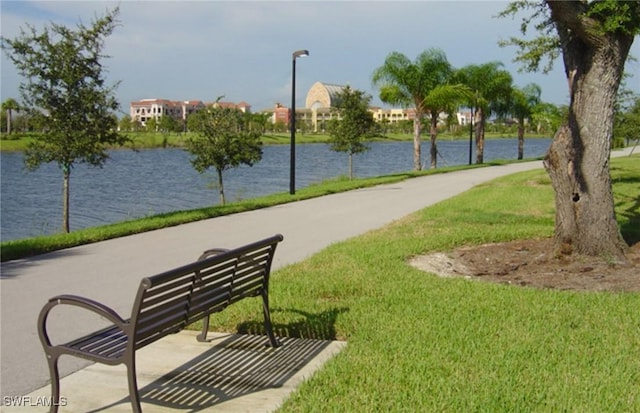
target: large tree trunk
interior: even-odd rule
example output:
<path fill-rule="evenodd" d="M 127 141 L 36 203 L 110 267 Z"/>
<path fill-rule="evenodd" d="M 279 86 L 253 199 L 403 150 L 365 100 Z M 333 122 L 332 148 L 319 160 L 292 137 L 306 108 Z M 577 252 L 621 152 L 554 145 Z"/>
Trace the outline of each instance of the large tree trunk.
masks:
<path fill-rule="evenodd" d="M 587 20 L 576 18 L 577 2 L 548 2 L 562 44 L 564 64 L 570 91 L 569 123 L 562 126 L 555 136 L 544 162 L 556 194 L 555 245 L 557 253 L 576 253 L 602 256 L 623 261 L 627 246 L 622 237 L 616 221 L 611 183 L 609 162 L 614 115 L 614 103 L 627 55 L 633 40 L 631 35 L 600 35 L 589 29 Z"/>
<path fill-rule="evenodd" d="M 435 169 L 437 166 L 437 155 L 438 153 L 436 139 L 437 141 L 437 129 L 438 115 L 431 114 L 430 131 L 430 169 Z"/>
<path fill-rule="evenodd" d="M 485 116 L 482 109 L 478 108 L 475 114 L 475 123 L 476 145 L 476 164 L 483 164 L 484 147 L 485 129 Z"/>
<path fill-rule="evenodd" d="M 419 172 L 422 168 L 421 159 L 421 137 L 420 139 L 422 126 L 421 124 L 422 120 L 422 113 L 416 112 L 416 117 L 413 124 L 414 134 L 413 138 L 414 150 L 414 169 Z"/>

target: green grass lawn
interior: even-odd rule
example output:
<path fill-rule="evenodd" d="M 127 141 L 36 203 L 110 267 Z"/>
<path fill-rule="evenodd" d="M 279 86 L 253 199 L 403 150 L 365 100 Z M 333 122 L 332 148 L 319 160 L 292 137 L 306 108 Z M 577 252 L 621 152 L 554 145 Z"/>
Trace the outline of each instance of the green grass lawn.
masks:
<path fill-rule="evenodd" d="M 349 346 L 312 377 L 282 406 L 282 412 L 640 412 L 640 294 L 541 290 L 458 279 L 446 279 L 412 268 L 406 261 L 412 256 L 432 251 L 446 251 L 458 246 L 518 239 L 546 237 L 553 235 L 553 195 L 547 175 L 541 170 L 509 176 L 475 188 L 459 196 L 413 214 L 389 226 L 334 245 L 304 261 L 281 269 L 273 274 L 270 296 L 277 335 L 309 338 L 346 340 Z M 639 226 L 640 164 L 637 157 L 612 160 L 617 213 L 625 235 Z M 262 332 L 261 314 L 256 311 L 256 302 L 246 300 L 214 317 L 213 331 Z"/>

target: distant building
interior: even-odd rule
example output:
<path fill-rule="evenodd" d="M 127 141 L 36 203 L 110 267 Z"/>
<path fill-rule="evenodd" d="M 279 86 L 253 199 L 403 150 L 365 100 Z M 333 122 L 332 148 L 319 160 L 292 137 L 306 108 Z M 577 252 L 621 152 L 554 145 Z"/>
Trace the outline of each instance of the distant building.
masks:
<path fill-rule="evenodd" d="M 280 103 L 276 103 L 275 107 L 273 111 L 272 122 L 273 124 L 280 123 L 278 122 L 288 125 L 290 121 L 290 109 L 284 106 Z"/>
<path fill-rule="evenodd" d="M 403 109 L 399 108 L 394 108 L 388 109 L 377 107 L 371 107 L 370 110 L 373 114 L 375 120 L 379 122 L 396 123 L 407 120 L 411 120 L 415 119 L 416 112 L 414 108 Z"/>
<path fill-rule="evenodd" d="M 130 114 L 132 121 L 138 121 L 144 126 L 148 120 L 153 118 L 157 120 L 163 116 L 170 116 L 179 121 L 186 122 L 187 117 L 198 110 L 210 105 L 235 108 L 245 113 L 251 113 L 251 105 L 243 101 L 237 103 L 220 101 L 207 103 L 199 100 L 179 101 L 173 101 L 165 99 L 143 99 L 130 103 Z M 316 132 L 325 130 L 327 122 L 338 116 L 336 111 L 334 110 L 339 103 L 339 95 L 347 86 L 321 82 L 317 82 L 312 85 L 307 94 L 304 108 L 296 108 L 296 125 L 308 125 Z M 403 121 L 411 121 L 415 119 L 416 113 L 415 108 L 393 108 L 369 107 L 376 122 L 382 122 L 393 124 Z M 290 122 L 291 109 L 277 102 L 273 109 L 262 111 L 272 114 L 271 119 L 272 124 L 282 123 L 288 126 Z M 467 125 L 470 120 L 470 113 L 457 113 L 458 124 Z M 442 122 L 446 121 L 446 114 L 439 114 Z"/>
<path fill-rule="evenodd" d="M 251 106 L 244 101 L 239 103 L 225 102 L 217 102 L 205 103 L 199 100 L 179 101 L 173 101 L 165 99 L 144 99 L 130 103 L 130 116 L 133 121 L 137 121 L 144 126 L 148 120 L 153 119 L 157 120 L 163 116 L 169 116 L 181 122 L 185 122 L 189 115 L 207 106 L 233 107 L 245 113 L 251 111 Z"/>
<path fill-rule="evenodd" d="M 307 94 L 305 108 L 315 110 L 326 108 L 336 107 L 339 103 L 339 95 L 347 86 L 331 84 L 321 82 L 317 82 L 312 85 Z"/>
<path fill-rule="evenodd" d="M 320 82 L 315 82 L 307 93 L 305 109 L 296 110 L 296 120 L 311 122 L 314 132 L 324 128 L 325 123 L 337 116 L 335 112 L 331 110 L 339 104 L 339 95 L 343 90 L 347 86 Z M 416 115 L 415 108 L 393 108 L 389 109 L 378 107 L 370 107 L 371 114 L 377 122 L 385 122 L 393 124 L 403 121 L 411 121 L 415 119 Z"/>
<path fill-rule="evenodd" d="M 472 122 L 472 114 L 469 110 L 465 112 L 459 112 L 455 115 L 457 115 L 457 120 L 459 125 L 463 126 L 468 125 Z"/>
<path fill-rule="evenodd" d="M 305 104 L 305 108 L 296 114 L 296 121 L 299 120 L 309 122 L 315 132 L 326 129 L 326 123 L 338 115 L 331 109 L 336 107 L 340 102 L 339 94 L 344 90 L 346 86 L 319 82 L 315 82 L 308 91 Z"/>

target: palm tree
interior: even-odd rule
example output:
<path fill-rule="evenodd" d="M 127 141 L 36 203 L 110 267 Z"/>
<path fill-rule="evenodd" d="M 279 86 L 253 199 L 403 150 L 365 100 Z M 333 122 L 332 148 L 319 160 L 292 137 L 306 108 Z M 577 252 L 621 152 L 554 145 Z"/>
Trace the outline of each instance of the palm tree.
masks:
<path fill-rule="evenodd" d="M 429 114 L 430 120 L 430 136 L 431 140 L 430 153 L 430 168 L 434 170 L 437 166 L 437 155 L 438 153 L 436 141 L 437 137 L 437 127 L 441 113 L 445 113 L 452 114 L 456 108 L 457 104 L 469 99 L 471 91 L 467 86 L 460 84 L 443 84 L 435 87 L 424 99 L 424 106 Z"/>
<path fill-rule="evenodd" d="M 18 103 L 15 99 L 11 98 L 6 99 L 2 104 L 2 110 L 5 110 L 7 113 L 7 135 L 11 134 L 12 116 L 12 114 L 14 110 L 19 111 L 20 107 Z"/>
<path fill-rule="evenodd" d="M 515 87 L 512 92 L 512 106 L 511 111 L 518 121 L 518 160 L 523 159 L 524 145 L 525 119 L 531 119 L 534 109 L 540 102 L 541 94 L 541 87 L 534 83 L 532 83 L 527 85 L 522 89 Z"/>
<path fill-rule="evenodd" d="M 414 169 L 419 171 L 422 167 L 420 146 L 421 142 L 422 120 L 427 114 L 431 114 L 431 166 L 435 167 L 437 151 L 435 144 L 437 133 L 436 126 L 439 113 L 444 109 L 453 104 L 453 96 L 457 96 L 462 90 L 460 85 L 451 87 L 458 90 L 448 90 L 454 72 L 443 51 L 436 48 L 431 48 L 419 54 L 414 62 L 401 53 L 393 52 L 388 55 L 383 65 L 374 70 L 372 81 L 375 86 L 380 88 L 380 98 L 383 102 L 406 107 L 413 104 L 415 108 L 415 117 L 413 122 L 414 142 Z"/>
<path fill-rule="evenodd" d="M 500 62 L 492 62 L 479 65 L 468 65 L 457 71 L 456 79 L 470 88 L 472 92 L 471 97 L 468 102 L 469 106 L 475 114 L 476 152 L 476 163 L 480 164 L 483 163 L 484 144 L 484 136 L 486 120 L 491 114 L 503 114 L 508 112 L 508 106 L 512 89 L 512 78 L 509 72 L 500 68 L 504 65 Z"/>

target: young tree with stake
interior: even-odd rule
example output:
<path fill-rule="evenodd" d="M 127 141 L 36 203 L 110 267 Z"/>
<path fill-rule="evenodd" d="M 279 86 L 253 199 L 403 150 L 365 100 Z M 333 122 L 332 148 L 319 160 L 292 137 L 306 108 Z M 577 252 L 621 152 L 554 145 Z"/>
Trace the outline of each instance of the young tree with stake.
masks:
<path fill-rule="evenodd" d="M 362 91 L 347 86 L 338 93 L 337 98 L 338 103 L 335 110 L 339 115 L 339 119 L 330 120 L 328 129 L 330 134 L 329 145 L 332 150 L 347 153 L 349 158 L 349 180 L 353 179 L 353 155 L 366 151 L 370 148 L 365 144 L 365 140 L 372 137 L 375 133 L 376 127 L 375 121 L 372 114 L 369 110 L 369 104 L 371 97 L 367 95 Z"/>
<path fill-rule="evenodd" d="M 212 105 L 193 114 L 189 120 L 190 127 L 199 135 L 187 141 L 187 149 L 193 156 L 191 162 L 193 166 L 200 174 L 211 168 L 215 169 L 217 176 L 217 185 L 219 192 L 221 205 L 225 205 L 225 198 L 223 180 L 223 171 L 244 164 L 251 166 L 262 158 L 262 143 L 260 139 L 260 132 L 253 132 L 244 130 L 244 121 L 242 112 L 237 109 Z"/>

